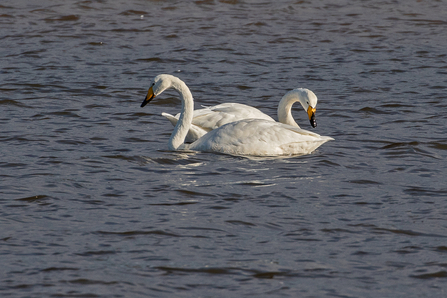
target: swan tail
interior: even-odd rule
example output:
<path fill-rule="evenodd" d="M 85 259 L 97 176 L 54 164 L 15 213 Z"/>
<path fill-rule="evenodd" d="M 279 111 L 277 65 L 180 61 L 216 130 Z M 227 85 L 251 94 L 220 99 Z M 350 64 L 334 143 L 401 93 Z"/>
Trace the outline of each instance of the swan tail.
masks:
<path fill-rule="evenodd" d="M 173 115 L 163 112 L 162 115 L 163 116 L 169 120 L 174 127 L 177 124 L 178 120 L 178 118 L 175 118 Z"/>

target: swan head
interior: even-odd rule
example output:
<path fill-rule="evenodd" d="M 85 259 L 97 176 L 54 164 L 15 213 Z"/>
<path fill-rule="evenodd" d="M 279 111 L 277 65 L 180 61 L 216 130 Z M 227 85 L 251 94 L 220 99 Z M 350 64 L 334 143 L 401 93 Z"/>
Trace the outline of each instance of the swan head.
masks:
<path fill-rule="evenodd" d="M 304 109 L 307 112 L 310 123 L 313 128 L 317 126 L 315 114 L 316 112 L 316 108 L 317 102 L 318 100 L 316 96 L 311 90 L 303 88 L 299 88 L 297 89 L 296 89 L 299 95 L 299 100 Z"/>
<path fill-rule="evenodd" d="M 141 107 L 143 107 L 153 99 L 167 89 L 174 87 L 174 83 L 179 80 L 175 77 L 171 75 L 165 74 L 161 74 L 156 76 L 153 80 L 146 96 L 144 100 L 141 105 Z"/>
<path fill-rule="evenodd" d="M 311 126 L 315 128 L 317 126 L 316 121 L 315 115 L 317 102 L 318 100 L 315 94 L 311 90 L 303 88 L 297 88 L 290 91 L 284 95 L 280 102 L 278 106 L 278 120 L 283 123 L 298 127 L 298 125 L 293 118 L 291 112 L 292 105 L 296 102 L 299 102 L 307 113 Z"/>

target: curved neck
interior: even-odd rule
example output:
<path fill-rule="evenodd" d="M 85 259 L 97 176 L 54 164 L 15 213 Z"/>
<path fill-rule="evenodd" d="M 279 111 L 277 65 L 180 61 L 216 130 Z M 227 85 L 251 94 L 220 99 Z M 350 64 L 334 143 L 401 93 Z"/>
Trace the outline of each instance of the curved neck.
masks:
<path fill-rule="evenodd" d="M 175 150 L 179 148 L 184 142 L 186 136 L 191 126 L 192 121 L 193 117 L 194 108 L 194 104 L 192 95 L 189 89 L 183 81 L 179 80 L 172 83 L 172 88 L 179 93 L 182 104 L 181 114 L 179 120 L 176 125 L 168 143 L 169 150 Z"/>
<path fill-rule="evenodd" d="M 278 117 L 278 121 L 284 124 L 293 125 L 291 126 L 299 127 L 297 123 L 295 121 L 292 115 L 291 110 L 294 103 L 298 101 L 304 106 L 300 99 L 300 97 L 293 90 L 285 94 L 279 103 L 277 111 Z"/>

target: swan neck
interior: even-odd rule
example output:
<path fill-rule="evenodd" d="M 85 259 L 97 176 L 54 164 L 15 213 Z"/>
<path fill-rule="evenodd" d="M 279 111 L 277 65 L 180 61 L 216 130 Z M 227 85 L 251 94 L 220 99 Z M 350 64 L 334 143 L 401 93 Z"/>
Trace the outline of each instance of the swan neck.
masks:
<path fill-rule="evenodd" d="M 291 126 L 299 127 L 297 123 L 295 121 L 293 117 L 291 112 L 293 104 L 298 101 L 300 101 L 299 97 L 295 94 L 290 92 L 283 96 L 278 106 L 277 112 L 278 116 L 278 121 L 284 124 L 293 125 Z"/>
<path fill-rule="evenodd" d="M 192 95 L 189 89 L 184 82 L 179 80 L 171 87 L 179 93 L 182 104 L 181 114 L 172 134 L 169 141 L 168 146 L 170 150 L 174 150 L 179 149 L 179 147 L 183 145 L 187 134 L 191 126 L 192 121 L 193 117 L 194 108 L 194 104 Z"/>

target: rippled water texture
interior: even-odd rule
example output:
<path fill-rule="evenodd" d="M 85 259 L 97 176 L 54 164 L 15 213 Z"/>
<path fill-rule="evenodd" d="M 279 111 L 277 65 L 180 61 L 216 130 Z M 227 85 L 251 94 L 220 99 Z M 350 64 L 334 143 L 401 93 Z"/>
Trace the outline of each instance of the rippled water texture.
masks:
<path fill-rule="evenodd" d="M 49 1 L 2 1 L 0 5 L 0 182 L 0 297 L 415 297 L 445 297 L 447 288 L 447 233 L 446 132 L 447 42 L 446 1 L 210 1 Z M 302 128 L 335 138 L 309 155 L 275 159 L 251 159 L 217 154 L 169 152 L 166 145 L 173 128 L 160 112 L 179 113 L 180 107 L 176 92 L 168 91 L 144 108 L 139 108 L 153 77 L 161 72 L 176 75 L 186 82 L 194 96 L 197 108 L 229 101 L 249 104 L 276 118 L 277 103 L 286 92 L 297 87 L 309 88 L 318 95 L 317 128 L 312 129 L 301 106 L 294 107 L 293 115 Z"/>

